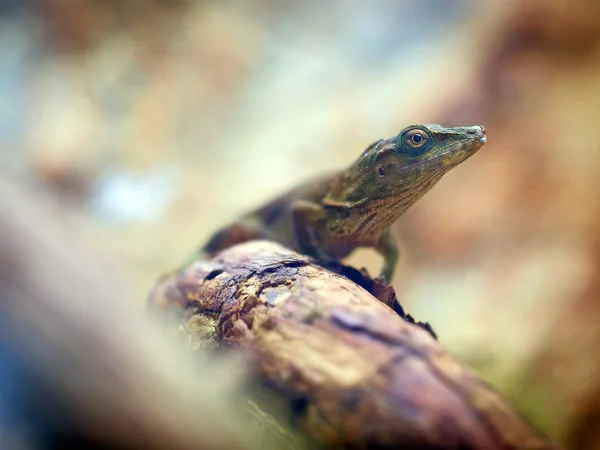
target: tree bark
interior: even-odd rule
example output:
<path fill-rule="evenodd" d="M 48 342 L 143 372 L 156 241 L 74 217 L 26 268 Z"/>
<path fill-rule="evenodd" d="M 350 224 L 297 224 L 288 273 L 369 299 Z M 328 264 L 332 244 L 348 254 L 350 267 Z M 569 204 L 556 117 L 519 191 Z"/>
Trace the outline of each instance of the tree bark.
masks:
<path fill-rule="evenodd" d="M 248 369 L 271 394 L 289 407 L 291 423 L 311 439 L 336 448 L 408 448 L 547 449 L 559 447 L 534 429 L 497 393 L 446 352 L 435 339 L 435 335 L 428 325 L 416 322 L 402 310 L 392 289 L 356 270 L 342 265 L 328 269 L 315 264 L 312 260 L 271 242 L 256 241 L 232 247 L 209 260 L 197 260 L 178 273 L 163 278 L 151 294 L 149 304 L 152 310 L 162 314 L 175 310 L 182 318 L 191 351 L 207 348 L 243 350 L 250 355 Z"/>

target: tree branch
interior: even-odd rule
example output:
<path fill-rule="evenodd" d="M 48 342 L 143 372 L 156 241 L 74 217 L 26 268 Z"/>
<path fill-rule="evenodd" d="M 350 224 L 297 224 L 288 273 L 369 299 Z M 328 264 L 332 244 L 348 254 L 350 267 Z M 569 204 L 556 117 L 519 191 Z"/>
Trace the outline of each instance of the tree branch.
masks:
<path fill-rule="evenodd" d="M 416 324 L 397 303 L 392 289 L 368 278 L 364 273 L 342 266 L 335 268 L 346 277 L 317 265 L 309 259 L 276 244 L 264 241 L 255 241 L 230 248 L 210 260 L 197 260 L 180 273 L 163 278 L 152 293 L 149 304 L 154 312 L 163 313 L 175 309 L 183 320 L 190 349 L 213 348 L 234 348 L 248 352 L 252 356 L 247 368 L 275 397 L 285 402 L 291 411 L 291 422 L 307 436 L 330 446 L 350 448 L 473 448 L 489 449 L 512 448 L 542 449 L 559 448 L 531 427 L 495 391 L 448 354 L 438 343 L 428 324 Z"/>

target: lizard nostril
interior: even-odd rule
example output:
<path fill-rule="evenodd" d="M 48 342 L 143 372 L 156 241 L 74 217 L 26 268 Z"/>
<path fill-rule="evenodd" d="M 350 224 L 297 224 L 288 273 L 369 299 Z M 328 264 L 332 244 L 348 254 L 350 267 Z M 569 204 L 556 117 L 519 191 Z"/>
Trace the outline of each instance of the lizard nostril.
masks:
<path fill-rule="evenodd" d="M 472 128 L 467 131 L 467 134 L 472 135 L 477 135 L 484 136 L 486 135 L 486 131 L 484 127 L 482 126 L 478 126 Z"/>

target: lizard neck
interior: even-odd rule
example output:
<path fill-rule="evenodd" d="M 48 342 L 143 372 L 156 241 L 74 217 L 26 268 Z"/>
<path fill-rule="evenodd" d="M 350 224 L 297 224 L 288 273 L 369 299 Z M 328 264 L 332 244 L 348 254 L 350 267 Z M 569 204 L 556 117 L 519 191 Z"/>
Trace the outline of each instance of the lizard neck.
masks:
<path fill-rule="evenodd" d="M 412 186 L 396 196 L 378 199 L 374 199 L 354 205 L 348 208 L 347 218 L 343 219 L 344 225 L 340 227 L 340 231 L 344 231 L 346 235 L 350 235 L 355 239 L 363 239 L 367 240 L 379 236 L 384 230 L 388 228 L 413 204 L 436 184 L 443 175 L 436 176 L 423 181 L 420 185 Z"/>

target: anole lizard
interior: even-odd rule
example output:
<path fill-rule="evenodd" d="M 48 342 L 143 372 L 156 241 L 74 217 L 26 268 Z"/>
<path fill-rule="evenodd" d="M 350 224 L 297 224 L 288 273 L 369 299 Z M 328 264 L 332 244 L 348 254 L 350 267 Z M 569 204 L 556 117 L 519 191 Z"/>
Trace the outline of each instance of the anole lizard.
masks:
<path fill-rule="evenodd" d="M 372 247 L 385 259 L 381 274 L 388 284 L 395 270 L 399 252 L 390 227 L 401 214 L 438 182 L 445 173 L 471 156 L 486 142 L 486 132 L 482 126 L 447 128 L 437 125 L 413 125 L 405 128 L 397 136 L 372 142 L 349 168 L 325 175 L 297 187 L 217 232 L 207 241 L 200 253 L 210 255 L 238 243 L 256 239 L 272 240 L 321 261 L 340 260 L 359 247 Z"/>

